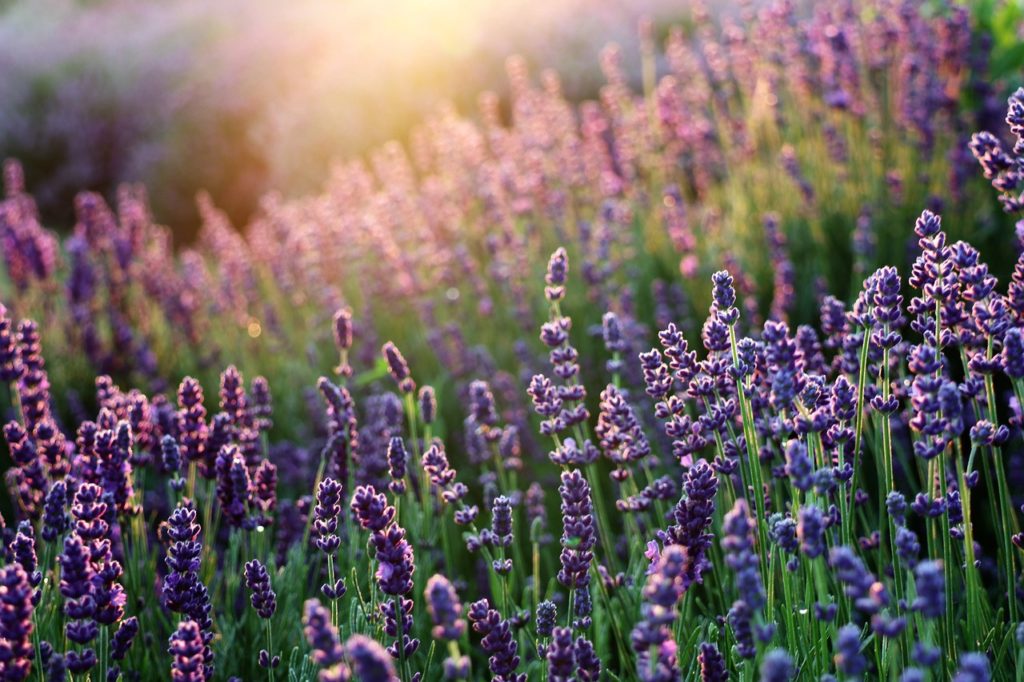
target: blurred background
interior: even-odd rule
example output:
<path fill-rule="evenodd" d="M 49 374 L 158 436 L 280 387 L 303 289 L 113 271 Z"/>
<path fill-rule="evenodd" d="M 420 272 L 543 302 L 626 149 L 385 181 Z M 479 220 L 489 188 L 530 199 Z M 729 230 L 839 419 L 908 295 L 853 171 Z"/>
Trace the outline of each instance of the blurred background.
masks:
<path fill-rule="evenodd" d="M 602 82 L 599 52 L 609 41 L 621 45 L 626 73 L 639 79 L 638 19 L 650 16 L 657 32 L 687 20 L 687 3 L 676 0 L 419 0 L 289 0 L 163 0 L 0 0 L 0 157 L 20 158 L 46 225 L 62 231 L 73 225 L 73 195 L 87 188 L 111 197 L 118 183 L 139 180 L 148 186 L 155 219 L 172 227 L 179 243 L 192 240 L 198 225 L 195 193 L 204 188 L 237 226 L 247 223 L 261 195 L 272 188 L 290 197 L 321 189 L 332 162 L 367 150 L 389 139 L 404 139 L 413 125 L 449 101 L 462 112 L 473 112 L 480 91 L 505 86 L 504 65 L 509 54 L 523 55 L 532 71 L 550 67 L 560 74 L 565 92 L 573 100 L 595 97 Z"/>

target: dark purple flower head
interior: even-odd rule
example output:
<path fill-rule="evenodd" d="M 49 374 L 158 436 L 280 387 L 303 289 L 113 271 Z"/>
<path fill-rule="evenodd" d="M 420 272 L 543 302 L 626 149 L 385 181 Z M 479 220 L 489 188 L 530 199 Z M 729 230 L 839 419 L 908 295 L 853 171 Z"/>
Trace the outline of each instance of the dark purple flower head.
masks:
<path fill-rule="evenodd" d="M 739 318 L 739 310 L 735 307 L 736 299 L 736 294 L 733 284 L 733 278 L 726 270 L 716 272 L 712 276 L 713 288 L 712 295 L 714 304 L 711 311 L 723 325 L 733 326 Z"/>
<path fill-rule="evenodd" d="M 434 389 L 430 386 L 422 386 L 418 392 L 419 414 L 420 420 L 426 425 L 430 425 L 435 421 L 437 410 L 437 401 Z"/>
<path fill-rule="evenodd" d="M 713 644 L 704 641 L 700 646 L 700 652 L 697 659 L 700 666 L 701 682 L 727 682 L 729 678 L 727 671 L 725 660 L 718 648 Z"/>
<path fill-rule="evenodd" d="M 353 339 L 353 330 L 352 311 L 348 308 L 340 308 L 335 313 L 333 319 L 333 331 L 335 344 L 339 351 L 347 351 L 352 347 Z"/>
<path fill-rule="evenodd" d="M 700 582 L 702 573 L 709 565 L 706 555 L 713 542 L 713 535 L 709 532 L 715 507 L 715 499 L 719 484 L 712 467 L 703 459 L 697 461 L 687 470 L 683 480 L 683 494 L 672 513 L 676 523 L 667 530 L 672 543 L 679 544 L 687 549 L 687 579 L 691 582 Z"/>
<path fill-rule="evenodd" d="M 454 641 L 460 639 L 467 625 L 462 617 L 462 606 L 455 588 L 447 578 L 439 574 L 435 574 L 427 581 L 425 595 L 428 611 L 434 626 L 432 632 L 435 639 Z"/>
<path fill-rule="evenodd" d="M 269 574 L 265 566 L 258 560 L 253 560 L 246 563 L 244 571 L 246 584 L 251 593 L 251 604 L 261 618 L 268 619 L 274 615 L 277 605 L 275 592 L 272 588 Z"/>
<path fill-rule="evenodd" d="M 387 504 L 387 498 L 383 493 L 379 493 L 371 486 L 360 486 L 356 488 L 351 503 L 351 510 L 356 520 L 363 529 L 374 532 L 381 531 L 390 524 L 395 515 L 395 508 Z"/>
<path fill-rule="evenodd" d="M 208 429 L 206 422 L 206 410 L 203 404 L 204 397 L 202 388 L 198 381 L 190 377 L 186 377 L 181 383 L 178 390 L 178 401 L 179 407 L 177 428 L 179 441 L 186 462 L 195 462 L 204 458 Z M 217 451 L 211 456 L 216 457 Z"/>
<path fill-rule="evenodd" d="M 552 601 L 546 600 L 539 603 L 537 607 L 536 620 L 536 633 L 538 638 L 545 638 L 551 636 L 557 619 L 557 607 Z"/>
<path fill-rule="evenodd" d="M 650 454 L 650 445 L 632 408 L 621 391 L 610 383 L 601 394 L 600 414 L 595 431 L 599 439 L 603 452 L 621 471 L 623 480 L 628 474 L 627 465 L 641 461 Z"/>
<path fill-rule="evenodd" d="M 406 484 L 405 479 L 408 456 L 402 438 L 397 436 L 390 439 L 387 454 L 391 478 L 389 488 L 393 494 L 400 495 L 404 493 L 406 489 Z"/>
<path fill-rule="evenodd" d="M 489 666 L 493 675 L 492 682 L 526 682 L 526 675 L 514 673 L 519 665 L 518 647 L 510 622 L 503 620 L 498 612 L 490 607 L 489 602 L 484 598 L 470 605 L 468 616 L 474 631 L 482 636 L 481 647 L 489 656 Z"/>
<path fill-rule="evenodd" d="M 1003 338 L 1002 363 L 1003 370 L 1011 379 L 1018 380 L 1024 378 L 1024 335 L 1019 328 L 1014 327 L 1008 330 Z"/>
<path fill-rule="evenodd" d="M 492 523 L 491 532 L 495 539 L 496 544 L 503 547 L 510 547 L 513 542 L 512 511 L 512 504 L 510 499 L 505 496 L 497 496 L 492 503 Z"/>
<path fill-rule="evenodd" d="M 317 489 L 317 502 L 314 508 L 314 518 L 311 530 L 317 546 L 324 554 L 333 555 L 340 545 L 340 539 L 337 533 L 341 504 L 342 485 L 338 482 L 331 478 L 324 478 Z M 360 496 L 360 489 L 356 490 L 356 496 Z M 355 505 L 355 497 L 352 504 Z"/>
<path fill-rule="evenodd" d="M 252 379 L 251 386 L 251 402 L 249 406 L 249 419 L 253 427 L 259 432 L 264 433 L 270 430 L 272 426 L 272 398 L 268 380 L 262 376 L 257 376 Z"/>
<path fill-rule="evenodd" d="M 131 647 L 139 630 L 139 622 L 137 617 L 133 616 L 121 621 L 120 625 L 111 638 L 111 658 L 118 661 L 123 660 Z"/>
<path fill-rule="evenodd" d="M 546 656 L 548 665 L 548 679 L 552 682 L 570 682 L 573 678 L 576 668 L 573 643 L 573 633 L 570 628 L 556 627 L 553 632 L 551 641 L 547 648 Z"/>
<path fill-rule="evenodd" d="M 410 394 L 415 391 L 416 385 L 411 377 L 409 367 L 404 357 L 393 342 L 389 341 L 382 347 L 382 352 L 387 363 L 389 372 L 403 394 Z"/>
<path fill-rule="evenodd" d="M 43 512 L 43 519 L 41 535 L 46 542 L 53 542 L 70 528 L 70 519 L 67 509 L 67 486 L 64 480 L 58 480 L 51 485 L 46 497 Z"/>
<path fill-rule="evenodd" d="M 238 447 L 232 443 L 222 448 L 216 459 L 216 492 L 221 512 L 231 527 L 239 528 L 245 526 L 252 491 L 251 484 L 245 459 Z"/>
<path fill-rule="evenodd" d="M 406 531 L 395 523 L 383 530 L 375 531 L 371 537 L 371 542 L 376 552 L 377 567 L 376 576 L 380 589 L 386 594 L 394 596 L 407 595 L 413 588 L 412 576 L 415 569 L 414 550 L 406 539 Z"/>

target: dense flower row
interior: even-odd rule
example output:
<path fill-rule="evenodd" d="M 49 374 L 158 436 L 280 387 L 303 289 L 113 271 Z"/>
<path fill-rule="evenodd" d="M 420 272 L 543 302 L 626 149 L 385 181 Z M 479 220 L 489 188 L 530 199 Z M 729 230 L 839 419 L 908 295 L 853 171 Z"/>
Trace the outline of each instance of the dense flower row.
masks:
<path fill-rule="evenodd" d="M 735 86 L 757 77 L 754 48 L 737 33 L 726 58 L 704 34 L 698 59 L 681 37 L 670 38 L 668 56 L 678 74 L 697 66 L 704 80 L 661 82 L 650 110 L 634 106 L 611 53 L 604 110 L 583 109 L 580 137 L 556 93 L 519 92 L 514 133 L 491 123 L 488 133 L 506 167 L 438 153 L 439 179 L 416 188 L 401 161 L 380 159 L 394 184 L 376 196 L 349 170 L 350 196 L 322 207 L 350 231 L 288 234 L 303 243 L 285 256 L 270 252 L 271 236 L 301 219 L 267 218 L 244 240 L 209 213 L 213 271 L 195 254 L 182 256 L 182 272 L 156 243 L 137 197 L 126 195 L 117 220 L 94 196 L 83 195 L 66 280 L 72 342 L 81 357 L 49 352 L 52 309 L 40 302 L 42 326 L 21 313 L 54 284 L 58 245 L 38 224 L 12 164 L 2 216 L 7 273 L 18 293 L 0 312 L 0 383 L 9 387 L 7 505 L 0 565 L 0 679 L 171 679 L 436 680 L 763 679 L 1003 679 L 1024 666 L 1019 491 L 1024 475 L 1024 242 L 1002 235 L 1022 254 L 1004 286 L 970 243 L 949 239 L 938 212 L 924 209 L 914 222 L 911 266 L 867 269 L 850 305 L 821 291 L 815 324 L 798 324 L 796 280 L 808 263 L 795 259 L 777 217 L 764 218 L 775 295 L 762 319 L 753 277 L 732 257 L 701 286 L 708 313 L 696 321 L 656 295 L 650 328 L 624 272 L 643 256 L 626 207 L 641 206 L 652 179 L 689 154 L 687 197 L 704 194 L 751 132 L 729 114 Z M 784 3 L 765 10 L 755 26 L 813 51 L 777 55 L 782 64 L 815 66 L 790 78 L 787 95 L 859 118 L 883 106 L 859 66 L 899 75 L 899 123 L 932 152 L 957 109 L 937 78 L 963 66 L 967 31 L 961 11 L 928 20 L 913 7 L 878 4 L 879 16 L 864 24 L 838 6 L 801 23 Z M 250 379 L 234 364 L 221 371 L 216 393 L 196 377 L 165 373 L 133 312 L 143 300 L 170 324 L 163 341 L 186 339 L 198 367 L 230 354 L 231 342 L 207 329 L 202 307 L 241 317 L 250 335 L 285 356 L 288 325 L 305 310 L 271 302 L 281 292 L 315 299 L 315 322 L 335 340 L 330 358 L 276 359 L 335 371 L 305 385 L 298 375 Z M 495 337 L 489 354 L 452 341 L 464 327 L 426 330 L 443 370 L 380 338 L 389 316 L 345 307 L 319 259 L 342 240 L 371 302 L 392 301 L 398 326 L 406 303 L 435 323 L 429 297 L 470 285 L 480 313 L 510 327 L 531 327 L 532 342 Z M 1013 215 L 1024 171 L 1024 91 L 1017 91 L 1006 116 L 1015 144 L 979 132 L 970 148 Z M 487 275 L 468 248 L 441 248 L 444 226 L 478 194 L 491 226 Z M 693 230 L 678 214 L 664 224 L 687 279 L 701 269 Z M 565 246 L 551 253 L 543 279 L 529 265 L 537 210 Z M 780 163 L 796 194 L 814 210 L 814 186 L 791 149 Z M 55 381 L 78 361 L 101 371 L 88 398 Z M 577 214 L 579 235 L 559 231 L 591 193 L 604 205 L 595 224 Z M 723 119 L 672 118 L 711 106 Z M 146 380 L 146 388 L 122 389 L 114 376 Z M 500 370 L 497 357 L 515 358 L 519 375 Z M 662 209 L 680 208 L 683 195 L 668 191 Z M 447 163 L 482 167 L 481 175 L 458 172 Z M 512 297 L 495 310 L 491 291 Z M 261 288 L 267 271 L 282 289 Z M 579 324 L 596 307 L 600 324 Z M 383 261 L 390 277 L 369 277 Z"/>

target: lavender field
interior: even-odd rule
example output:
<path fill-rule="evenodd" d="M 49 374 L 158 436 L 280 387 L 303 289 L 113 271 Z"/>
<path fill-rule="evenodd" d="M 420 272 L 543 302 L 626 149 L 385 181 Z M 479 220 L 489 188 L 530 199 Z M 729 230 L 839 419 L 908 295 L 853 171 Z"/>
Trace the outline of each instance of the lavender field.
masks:
<path fill-rule="evenodd" d="M 543 50 L 504 60 L 506 79 L 425 116 L 398 141 L 348 156 L 340 133 L 298 126 L 290 160 L 287 134 L 227 164 L 274 167 L 269 178 L 289 178 L 309 150 L 335 161 L 311 188 L 263 187 L 247 222 L 223 206 L 242 195 L 212 184 L 172 218 L 197 213 L 196 224 L 166 226 L 160 203 L 177 196 L 133 165 L 98 159 L 98 137 L 40 147 L 39 130 L 92 131 L 82 110 L 57 106 L 90 89 L 75 79 L 52 100 L 0 97 L 4 197 L 0 202 L 0 470 L 0 680 L 372 681 L 610 682 L 848 680 L 1024 681 L 1024 13 L 1015 2 L 772 1 L 714 6 L 683 2 L 675 13 L 652 1 L 648 16 L 617 30 L 631 37 L 590 55 L 599 86 L 539 64 Z M 115 116 L 117 158 L 151 158 L 145 131 Z M 238 149 L 223 138 L 169 185 L 220 176 L 216 158 Z M 0 37 L 10 30 L 19 14 L 0 3 Z M 84 186 L 62 210 L 62 189 L 76 177 Z M 11 106 L 42 100 L 50 120 Z"/>

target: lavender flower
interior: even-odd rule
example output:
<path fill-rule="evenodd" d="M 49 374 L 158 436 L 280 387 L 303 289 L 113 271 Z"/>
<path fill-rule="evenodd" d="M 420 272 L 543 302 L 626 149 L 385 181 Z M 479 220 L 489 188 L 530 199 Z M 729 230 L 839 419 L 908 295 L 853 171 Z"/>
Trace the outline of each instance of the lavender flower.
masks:
<path fill-rule="evenodd" d="M 345 650 L 352 663 L 355 679 L 366 682 L 399 682 L 399 678 L 389 657 L 383 647 L 373 639 L 357 634 L 349 638 L 345 645 Z"/>
<path fill-rule="evenodd" d="M 563 523 L 562 549 L 560 557 L 561 568 L 557 576 L 560 583 L 566 587 L 580 592 L 589 590 L 590 578 L 589 569 L 597 539 L 590 488 L 582 474 L 577 470 L 562 472 L 559 490 L 562 499 L 561 508 Z M 589 614 L 578 614 L 582 618 L 586 618 Z"/>
<path fill-rule="evenodd" d="M 30 673 L 34 654 L 32 641 L 33 623 L 33 591 L 28 575 L 19 564 L 11 564 L 0 569 L 0 631 L 0 677 L 6 680 L 18 681 L 27 679 Z"/>
<path fill-rule="evenodd" d="M 678 502 L 673 512 L 673 516 L 676 523 L 668 529 L 668 536 L 672 542 L 681 545 L 687 549 L 687 564 L 686 575 L 689 582 L 701 582 L 702 573 L 710 565 L 706 557 L 713 541 L 713 536 L 709 531 L 715 507 L 715 498 L 718 488 L 718 480 L 709 464 L 704 460 L 697 460 L 688 470 L 684 476 L 683 485 L 684 496 Z"/>
<path fill-rule="evenodd" d="M 203 404 L 204 397 L 202 388 L 198 381 L 190 377 L 186 377 L 181 383 L 178 390 L 178 401 L 179 407 L 177 428 L 179 441 L 185 460 L 190 463 L 203 460 L 206 446 L 208 428 L 206 422 L 206 410 Z M 213 452 L 213 458 L 219 453 Z"/>
<path fill-rule="evenodd" d="M 303 612 L 303 622 L 305 637 L 312 650 L 312 659 L 321 669 L 320 676 L 321 682 L 348 680 L 348 671 L 344 661 L 345 653 L 340 641 L 337 629 L 331 624 L 331 613 L 315 599 L 310 599 L 305 602 Z"/>
<path fill-rule="evenodd" d="M 762 661 L 760 669 L 760 678 L 761 682 L 787 682 L 795 677 L 796 671 L 793 665 L 792 660 L 788 653 L 781 649 L 772 649 L 766 653 Z"/>
<path fill-rule="evenodd" d="M 111 638 L 111 658 L 116 661 L 123 660 L 126 656 L 134 641 L 139 631 L 139 622 L 137 617 L 133 616 L 121 621 L 120 625 Z"/>
<path fill-rule="evenodd" d="M 713 644 L 704 642 L 700 646 L 700 652 L 698 655 L 698 662 L 700 666 L 701 682 L 725 682 L 729 679 L 724 658 L 717 647 Z"/>
<path fill-rule="evenodd" d="M 420 388 L 418 395 L 419 413 L 420 420 L 429 427 L 435 421 L 437 410 L 437 401 L 434 389 L 430 386 L 424 386 Z"/>
<path fill-rule="evenodd" d="M 207 646 L 202 636 L 199 625 L 195 621 L 185 620 L 180 622 L 176 631 L 168 640 L 168 653 L 172 656 L 171 675 L 173 682 L 204 682 L 212 677 L 213 672 L 212 667 L 205 664 L 208 657 L 206 652 Z"/>
<path fill-rule="evenodd" d="M 408 365 L 404 357 L 395 345 L 395 344 L 389 341 L 382 347 L 382 352 L 387 363 L 389 372 L 403 394 L 410 394 L 414 392 L 416 388 L 416 384 L 411 377 Z"/>
<path fill-rule="evenodd" d="M 851 677 L 858 677 L 867 669 L 867 660 L 860 650 L 861 646 L 859 629 L 854 624 L 847 624 L 839 629 L 836 640 L 836 651 L 835 660 L 838 670 L 844 675 Z"/>
<path fill-rule="evenodd" d="M 329 477 L 321 481 L 317 491 L 317 502 L 314 508 L 314 518 L 311 529 L 316 545 L 324 554 L 333 555 L 340 545 L 340 539 L 337 534 L 338 526 L 338 518 L 341 512 L 340 499 L 342 491 L 342 485 Z M 357 488 L 357 496 L 360 494 Z"/>
<path fill-rule="evenodd" d="M 429 613 L 434 626 L 432 632 L 433 636 L 437 639 L 453 641 L 459 639 L 465 630 L 466 625 L 465 620 L 461 618 L 462 606 L 454 587 L 447 578 L 439 574 L 434 574 L 427 582 L 425 594 Z"/>
<path fill-rule="evenodd" d="M 942 562 L 930 560 L 918 563 L 914 569 L 915 585 L 917 596 L 913 604 L 913 608 L 921 613 L 925 618 L 942 618 L 946 607 L 945 584 Z"/>
<path fill-rule="evenodd" d="M 408 457 L 402 438 L 398 437 L 393 437 L 390 441 L 387 454 L 390 468 L 391 480 L 389 484 L 389 488 L 392 493 L 396 495 L 400 495 L 404 494 L 406 487 L 405 477 L 406 475 L 406 465 Z"/>
<path fill-rule="evenodd" d="M 688 587 L 685 571 L 687 561 L 685 548 L 677 545 L 668 545 L 661 554 L 649 573 L 643 592 L 642 618 L 631 634 L 632 647 L 637 653 L 637 677 L 647 682 L 679 678 L 679 669 L 671 627 L 678 616 L 676 606 Z"/>
<path fill-rule="evenodd" d="M 277 606 L 276 595 L 271 585 L 270 577 L 266 568 L 259 560 L 253 560 L 245 563 L 245 578 L 246 584 L 251 593 L 251 604 L 261 619 L 269 619 L 273 616 Z"/>
<path fill-rule="evenodd" d="M 550 302 L 555 303 L 559 301 L 564 297 L 565 289 L 568 273 L 568 258 L 565 248 L 559 247 L 551 256 L 549 260 L 545 281 L 547 285 L 545 289 L 545 295 Z"/>
<path fill-rule="evenodd" d="M 557 627 L 553 629 L 552 639 L 547 649 L 546 655 L 548 667 L 548 679 L 554 682 L 569 682 L 575 671 L 575 653 L 573 645 L 572 630 L 568 628 Z"/>
<path fill-rule="evenodd" d="M 67 486 L 64 480 L 60 480 L 53 483 L 47 493 L 43 511 L 41 536 L 47 542 L 54 542 L 70 528 L 70 519 L 67 509 Z"/>
<path fill-rule="evenodd" d="M 991 674 L 989 660 L 985 654 L 977 652 L 964 653 L 960 658 L 960 664 L 953 678 L 953 682 L 989 682 L 991 679 Z"/>
<path fill-rule="evenodd" d="M 527 674 L 515 674 L 520 662 L 517 645 L 509 622 L 502 619 L 499 613 L 490 607 L 489 601 L 482 599 L 470 605 L 468 616 L 474 631 L 482 636 L 481 647 L 489 656 L 489 667 L 493 675 L 492 682 L 526 682 Z"/>

